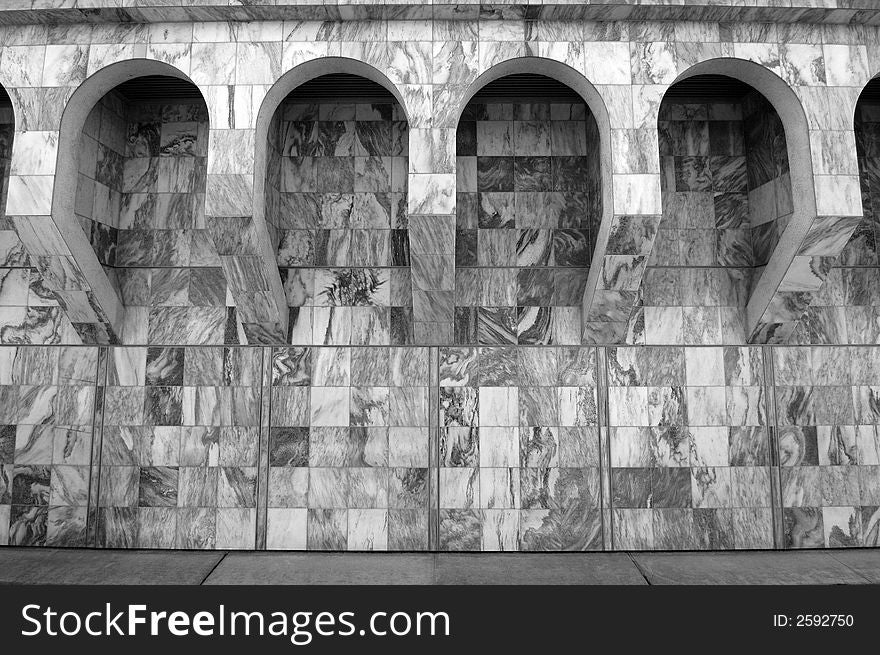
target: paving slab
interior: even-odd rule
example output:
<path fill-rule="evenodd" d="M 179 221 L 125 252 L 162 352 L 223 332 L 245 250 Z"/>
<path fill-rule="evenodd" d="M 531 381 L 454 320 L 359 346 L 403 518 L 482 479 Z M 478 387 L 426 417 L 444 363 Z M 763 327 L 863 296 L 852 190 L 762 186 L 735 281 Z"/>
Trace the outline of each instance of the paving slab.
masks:
<path fill-rule="evenodd" d="M 788 552 L 708 553 L 632 553 L 632 557 L 652 585 L 669 584 L 713 584 L 717 585 L 734 584 L 815 584 L 824 585 L 847 584 L 865 584 L 869 581 L 825 552 L 786 551 Z"/>
<path fill-rule="evenodd" d="M 349 584 L 354 585 L 431 584 L 433 575 L 433 554 L 383 553 L 230 553 L 211 574 L 204 584 L 287 584 L 294 585 Z"/>
<path fill-rule="evenodd" d="M 476 584 L 521 585 L 542 584 L 555 585 L 646 584 L 645 580 L 627 553 L 524 553 L 494 554 L 437 554 L 435 577 L 435 584 Z"/>
<path fill-rule="evenodd" d="M 195 551 L 135 551 L 34 548 L 0 548 L 0 584 L 99 584 L 122 585 L 175 584 L 199 584 L 226 554 L 222 551 L 199 552 Z"/>
<path fill-rule="evenodd" d="M 864 549 L 854 548 L 852 549 L 827 551 L 827 554 L 864 577 L 872 583 L 876 584 L 880 584 L 880 549 Z"/>

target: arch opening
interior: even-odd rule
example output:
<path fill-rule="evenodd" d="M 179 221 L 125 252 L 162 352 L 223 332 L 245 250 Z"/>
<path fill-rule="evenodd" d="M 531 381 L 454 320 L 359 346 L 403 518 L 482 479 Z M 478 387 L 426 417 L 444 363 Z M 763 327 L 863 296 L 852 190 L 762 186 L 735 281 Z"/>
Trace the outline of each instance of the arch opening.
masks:
<path fill-rule="evenodd" d="M 499 76 L 477 90 L 465 107 L 457 124 L 456 149 L 457 170 L 454 339 L 455 344 L 579 344 L 581 339 L 581 304 L 604 211 L 600 126 L 582 94 L 554 78 L 532 72 Z"/>
<path fill-rule="evenodd" d="M 662 216 L 652 254 L 648 261 L 642 287 L 643 331 L 634 330 L 635 337 L 650 344 L 700 344 L 747 343 L 746 309 L 753 287 L 770 260 L 796 209 L 784 123 L 770 101 L 751 85 L 728 75 L 698 74 L 670 86 L 659 107 L 658 122 L 662 204 Z"/>
<path fill-rule="evenodd" d="M 164 74 L 131 76 L 108 88 L 91 107 L 86 107 L 76 145 L 76 193 L 72 210 L 126 311 L 120 337 L 123 343 L 164 344 L 210 344 L 239 343 L 239 330 L 216 248 L 207 228 L 205 213 L 209 121 L 207 107 L 199 89 L 187 79 Z M 77 127 L 67 123 L 67 131 Z"/>
<path fill-rule="evenodd" d="M 263 197 L 266 223 L 269 228 L 289 310 L 289 343 L 300 345 L 401 345 L 413 343 L 413 321 L 407 210 L 408 126 L 406 115 L 396 96 L 382 84 L 359 74 L 336 72 L 314 77 L 291 89 L 268 118 L 265 169 Z"/>

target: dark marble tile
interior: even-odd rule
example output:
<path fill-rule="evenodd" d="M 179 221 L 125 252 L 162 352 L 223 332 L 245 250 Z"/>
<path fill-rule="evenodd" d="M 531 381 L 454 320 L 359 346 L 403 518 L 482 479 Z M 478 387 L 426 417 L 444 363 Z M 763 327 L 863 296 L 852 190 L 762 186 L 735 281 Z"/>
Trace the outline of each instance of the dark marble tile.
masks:
<path fill-rule="evenodd" d="M 478 307 L 477 312 L 477 324 L 478 342 L 485 345 L 516 344 L 517 340 L 516 333 L 516 307 Z"/>
<path fill-rule="evenodd" d="M 140 507 L 173 507 L 178 505 L 178 482 L 179 472 L 177 467 L 142 467 L 140 471 L 138 501 Z"/>
<path fill-rule="evenodd" d="M 555 229 L 553 233 L 553 256 L 556 266 L 579 267 L 589 267 L 592 253 L 589 235 L 586 230 L 566 229 Z"/>
<path fill-rule="evenodd" d="M 482 156 L 477 158 L 477 165 L 478 187 L 482 192 L 493 191 L 514 191 L 514 157 L 486 157 Z"/>
<path fill-rule="evenodd" d="M 514 157 L 514 188 L 516 192 L 527 191 L 550 191 L 554 189 L 550 157 L 533 156 L 529 157 Z M 563 184 L 566 188 L 569 184 L 567 180 Z M 563 190 L 559 188 L 555 190 Z"/>
<path fill-rule="evenodd" d="M 149 122 L 132 122 L 128 124 L 125 157 L 151 157 L 159 155 L 161 123 L 160 121 L 151 121 Z"/>
<path fill-rule="evenodd" d="M 440 549 L 446 551 L 479 551 L 481 547 L 482 524 L 477 511 L 471 510 L 440 510 Z"/>
<path fill-rule="evenodd" d="M 271 428 L 270 432 L 269 459 L 270 466 L 280 466 L 303 467 L 309 465 L 309 428 L 288 427 L 290 428 Z"/>
<path fill-rule="evenodd" d="M 588 190 L 588 179 L 589 173 L 588 161 L 586 157 L 552 157 L 552 167 L 553 189 L 556 191 L 573 191 L 575 192 Z"/>
<path fill-rule="evenodd" d="M 467 121 L 463 118 L 459 122 L 456 131 L 456 156 L 477 156 L 477 134 L 475 121 Z"/>
<path fill-rule="evenodd" d="M 149 386 L 183 386 L 185 353 L 185 348 L 163 348 L 151 347 L 147 349 L 145 384 Z"/>

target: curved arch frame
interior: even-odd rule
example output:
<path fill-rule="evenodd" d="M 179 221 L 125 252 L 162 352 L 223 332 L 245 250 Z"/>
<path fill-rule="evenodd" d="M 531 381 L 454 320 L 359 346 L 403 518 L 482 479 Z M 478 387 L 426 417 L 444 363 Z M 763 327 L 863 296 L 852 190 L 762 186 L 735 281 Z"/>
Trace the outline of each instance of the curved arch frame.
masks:
<path fill-rule="evenodd" d="M 746 308 L 747 336 L 755 330 L 769 306 L 817 214 L 817 204 L 814 184 L 808 120 L 799 98 L 788 83 L 768 68 L 751 61 L 734 58 L 714 58 L 697 63 L 678 76 L 675 82 L 699 75 L 710 74 L 724 75 L 744 82 L 763 95 L 780 117 L 784 130 L 790 171 L 793 205 L 792 216 L 751 294 Z"/>
<path fill-rule="evenodd" d="M 181 79 L 192 82 L 183 72 L 169 64 L 152 59 L 138 58 L 113 63 L 93 73 L 72 93 L 64 109 L 60 124 L 54 186 L 52 200 L 52 217 L 102 308 L 107 313 L 110 324 L 118 336 L 124 320 L 124 307 L 116 289 L 105 273 L 87 237 L 75 217 L 74 210 L 78 179 L 80 137 L 88 115 L 101 99 L 119 85 L 129 80 L 150 75 L 162 75 Z"/>

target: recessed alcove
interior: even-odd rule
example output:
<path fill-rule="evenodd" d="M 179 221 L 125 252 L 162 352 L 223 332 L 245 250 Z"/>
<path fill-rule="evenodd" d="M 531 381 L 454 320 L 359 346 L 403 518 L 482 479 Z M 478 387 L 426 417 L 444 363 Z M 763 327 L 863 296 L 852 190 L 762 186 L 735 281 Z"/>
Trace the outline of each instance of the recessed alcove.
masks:
<path fill-rule="evenodd" d="M 596 121 L 583 99 L 568 86 L 542 75 L 522 73 L 502 77 L 486 85 L 476 93 L 464 109 L 457 128 L 457 212 L 454 341 L 458 344 L 580 344 L 581 303 L 602 214 L 599 133 Z"/>
<path fill-rule="evenodd" d="M 752 287 L 769 260 L 794 211 L 785 131 L 780 117 L 767 99 L 748 84 L 724 75 L 696 75 L 671 86 L 660 105 L 658 122 L 663 215 L 641 288 L 644 307 L 644 341 L 650 344 L 701 344 L 746 343 L 745 308 Z"/>
<path fill-rule="evenodd" d="M 298 345 L 399 345 L 412 343 L 412 300 L 407 219 L 408 125 L 404 112 L 394 96 L 380 84 L 354 74 L 334 73 L 315 78 L 295 88 L 277 107 L 269 125 L 265 192 L 266 222 L 275 235 L 277 261 L 290 311 L 289 342 Z"/>
<path fill-rule="evenodd" d="M 205 221 L 205 200 L 208 142 L 208 111 L 200 92 L 191 82 L 170 76 L 154 75 L 135 78 L 120 84 L 104 95 L 88 113 L 79 141 L 78 170 L 74 213 L 126 309 L 121 339 L 124 343 L 178 344 L 189 343 L 218 344 L 238 341 L 234 309 L 227 305 L 227 283 Z"/>

